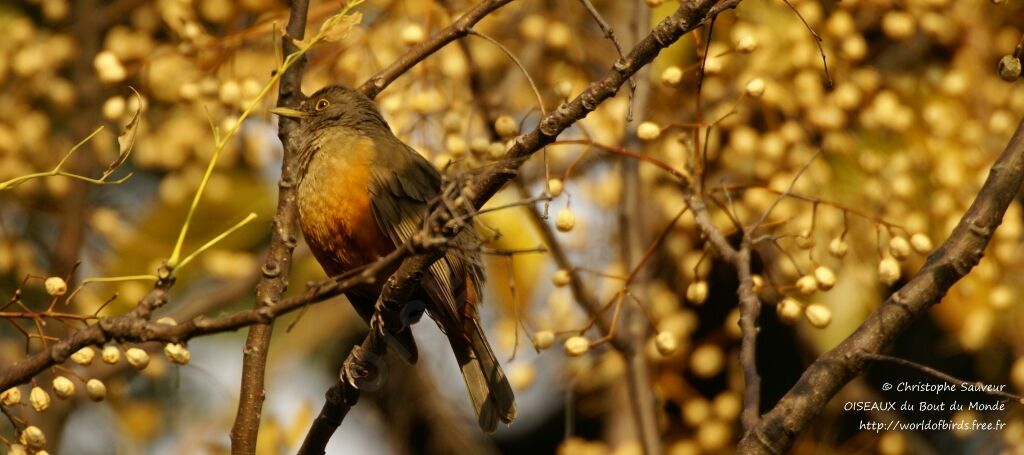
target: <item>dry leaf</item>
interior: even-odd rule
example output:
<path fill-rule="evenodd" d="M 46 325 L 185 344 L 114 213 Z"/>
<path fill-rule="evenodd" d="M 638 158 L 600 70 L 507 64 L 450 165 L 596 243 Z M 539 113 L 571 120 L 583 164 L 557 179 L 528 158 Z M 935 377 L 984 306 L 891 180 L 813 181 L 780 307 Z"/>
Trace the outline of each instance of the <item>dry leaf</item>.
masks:
<path fill-rule="evenodd" d="M 118 137 L 119 152 L 118 156 L 104 171 L 101 179 L 105 179 L 127 160 L 134 145 L 137 134 L 138 126 L 143 103 L 141 97 L 134 88 L 132 89 L 138 101 L 138 107 L 127 124 Z"/>
<path fill-rule="evenodd" d="M 354 27 L 362 21 L 362 12 L 354 12 L 356 13 L 342 15 L 342 14 L 335 15 L 326 20 L 321 27 L 320 32 L 324 36 L 323 40 L 329 42 L 336 42 L 345 38 Z"/>

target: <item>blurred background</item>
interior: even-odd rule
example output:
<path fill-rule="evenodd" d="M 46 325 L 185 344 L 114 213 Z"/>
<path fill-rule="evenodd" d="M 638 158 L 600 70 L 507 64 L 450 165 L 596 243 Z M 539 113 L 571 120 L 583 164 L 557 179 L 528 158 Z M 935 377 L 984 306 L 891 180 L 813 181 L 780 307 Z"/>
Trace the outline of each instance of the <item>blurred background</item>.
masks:
<path fill-rule="evenodd" d="M 491 200 L 496 207 L 549 191 L 552 201 L 533 204 L 545 219 L 520 206 L 481 215 L 479 227 L 495 249 L 532 249 L 553 237 L 597 299 L 623 313 L 620 329 L 634 335 L 647 368 L 660 443 L 668 455 L 731 453 L 740 437 L 741 386 L 736 272 L 709 253 L 671 173 L 603 150 L 620 147 L 653 157 L 692 177 L 703 171 L 714 224 L 735 234 L 734 218 L 751 225 L 806 165 L 790 196 L 771 213 L 754 263 L 764 310 L 758 350 L 765 410 L 784 394 L 813 359 L 845 337 L 920 265 L 959 220 L 1024 113 L 1024 88 L 997 65 L 1019 45 L 1024 18 L 1021 2 L 977 0 L 750 1 L 667 49 L 618 94 L 560 137 L 578 143 L 553 145 L 524 165 L 520 181 Z M 125 314 L 153 287 L 149 279 L 81 284 L 85 278 L 151 275 L 170 252 L 215 145 L 213 126 L 225 132 L 257 97 L 281 61 L 279 41 L 289 4 L 275 0 L 30 0 L 0 2 L 0 181 L 52 169 L 74 145 L 103 126 L 61 169 L 96 179 L 118 154 L 117 134 L 142 107 L 135 148 L 113 177 L 132 176 L 121 184 L 95 185 L 61 176 L 29 180 L 0 195 L 0 300 L 20 291 L 25 311 L 44 311 L 50 303 L 42 278 L 69 275 L 74 294 L 59 307 L 69 314 Z M 430 321 L 414 327 L 422 354 L 415 368 L 392 361 L 382 389 L 366 394 L 332 440 L 328 453 L 536 453 L 632 455 L 642 453 L 625 374 L 631 364 L 588 326 L 589 319 L 547 252 L 489 256 L 483 321 L 517 394 L 519 419 L 491 435 L 480 434 L 447 342 Z M 517 0 L 493 13 L 474 28 L 501 44 L 470 36 L 437 52 L 376 97 L 394 132 L 450 175 L 472 174 L 502 158 L 507 137 L 536 126 L 538 118 L 603 75 L 617 59 L 615 47 L 579 1 Z M 12 420 L 41 427 L 51 454 L 226 454 L 236 409 L 244 332 L 193 339 L 188 366 L 170 363 L 159 345 L 113 345 L 150 351 L 150 364 L 140 371 L 122 362 L 66 363 L 19 387 L 24 397 L 61 375 L 73 378 L 81 391 L 38 412 L 23 399 L 0 422 L 3 452 L 18 440 Z M 184 248 L 190 252 L 254 211 L 258 217 L 180 270 L 170 303 L 155 316 L 183 320 L 249 309 L 269 238 L 282 152 L 270 108 L 276 88 L 256 108 L 218 159 Z M 1021 205 L 1013 203 L 981 264 L 903 336 L 890 353 L 962 378 L 1024 391 L 1021 296 Z M 849 384 L 797 442 L 793 453 L 1024 453 L 1024 419 L 1014 404 L 1004 411 L 909 413 L 896 418 L 1003 421 L 1002 431 L 875 432 L 859 430 L 859 422 L 889 420 L 893 415 L 843 410 L 846 401 L 933 400 L 935 395 L 882 392 L 883 382 L 938 381 L 913 369 L 880 364 Z M 367 330 L 342 297 L 277 320 L 269 363 L 259 454 L 294 453 L 348 352 Z M 307 94 L 329 84 L 358 85 L 476 3 L 462 0 L 369 0 L 358 7 L 363 21 L 341 41 L 321 44 L 311 52 L 302 87 Z M 47 337 L 65 337 L 80 322 L 3 316 L 0 326 L 0 367 L 40 349 Z M 592 0 L 626 50 L 680 2 Z M 292 295 L 325 275 L 302 244 L 290 279 Z M 310 32 L 339 9 L 339 2 L 313 0 L 310 7 Z M 92 403 L 82 391 L 88 378 L 104 381 L 107 399 Z M 592 343 L 583 352 L 563 348 L 563 342 L 581 334 Z M 942 397 L 977 401 L 977 393 Z"/>

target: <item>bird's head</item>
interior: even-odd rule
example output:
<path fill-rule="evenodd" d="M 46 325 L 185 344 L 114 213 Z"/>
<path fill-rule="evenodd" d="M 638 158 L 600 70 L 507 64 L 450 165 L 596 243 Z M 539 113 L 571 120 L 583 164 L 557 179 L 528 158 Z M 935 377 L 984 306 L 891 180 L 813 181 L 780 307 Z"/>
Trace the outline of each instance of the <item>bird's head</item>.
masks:
<path fill-rule="evenodd" d="M 325 87 L 305 98 L 297 108 L 277 107 L 270 110 L 273 114 L 297 120 L 302 130 L 315 131 L 323 128 L 341 126 L 363 131 L 371 127 L 387 126 L 376 105 L 372 100 L 357 90 L 343 86 L 336 85 Z"/>

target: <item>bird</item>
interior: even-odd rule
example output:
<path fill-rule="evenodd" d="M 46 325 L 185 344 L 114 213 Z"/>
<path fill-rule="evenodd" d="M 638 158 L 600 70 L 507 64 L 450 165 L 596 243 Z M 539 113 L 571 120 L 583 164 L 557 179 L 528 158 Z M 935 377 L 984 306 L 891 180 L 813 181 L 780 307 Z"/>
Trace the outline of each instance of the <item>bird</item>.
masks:
<path fill-rule="evenodd" d="M 394 135 L 374 101 L 358 91 L 341 85 L 325 87 L 301 100 L 296 108 L 278 107 L 270 110 L 276 115 L 293 119 L 298 123 L 287 137 L 296 153 L 297 167 L 296 200 L 302 234 L 316 259 L 329 276 L 335 276 L 370 264 L 401 246 L 420 231 L 429 206 L 441 192 L 441 175 L 425 158 Z M 411 321 L 418 320 L 424 309 L 446 336 L 458 363 L 480 427 L 487 432 L 494 431 L 498 421 L 510 423 L 517 417 L 513 391 L 486 338 L 480 322 L 478 310 L 484 273 L 480 254 L 470 247 L 480 244 L 478 235 L 470 226 L 454 237 L 455 248 L 451 248 L 428 269 L 409 302 L 423 302 L 417 315 L 413 305 Z M 346 292 L 346 296 L 358 314 L 369 324 L 374 315 L 374 307 L 388 276 L 396 270 L 397 266 L 382 272 L 377 279 Z M 384 334 L 390 348 L 412 365 L 418 359 L 418 350 L 410 328 L 404 327 Z"/>

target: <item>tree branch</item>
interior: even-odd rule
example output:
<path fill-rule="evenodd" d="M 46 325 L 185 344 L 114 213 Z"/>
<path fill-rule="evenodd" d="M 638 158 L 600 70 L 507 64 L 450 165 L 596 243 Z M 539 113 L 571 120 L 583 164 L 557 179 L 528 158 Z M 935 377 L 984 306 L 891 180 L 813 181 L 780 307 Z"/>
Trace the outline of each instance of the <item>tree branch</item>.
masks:
<path fill-rule="evenodd" d="M 149 315 L 167 302 L 167 293 L 173 283 L 169 280 L 161 280 L 133 311 L 121 316 L 100 319 L 97 323 L 76 332 L 71 336 L 0 371 L 0 391 L 26 382 L 47 368 L 64 362 L 74 352 L 88 346 L 98 346 L 113 340 L 136 343 L 150 342 L 181 343 L 196 337 L 238 330 L 259 323 L 267 324 L 275 319 L 313 303 L 320 302 L 341 294 L 355 286 L 369 282 L 382 271 L 393 267 L 408 254 L 408 249 L 404 248 L 395 251 L 362 270 L 322 282 L 295 296 L 280 300 L 276 305 L 259 307 L 225 316 L 211 319 L 201 316 L 182 321 L 172 326 L 148 321 Z"/>
<path fill-rule="evenodd" d="M 756 362 L 756 349 L 758 330 L 757 322 L 761 311 L 761 303 L 753 289 L 753 281 L 751 271 L 751 244 L 749 236 L 745 236 L 740 249 L 735 257 L 735 265 L 739 281 L 738 293 L 740 305 L 740 323 L 742 338 L 740 359 L 744 374 L 744 391 L 743 408 L 741 420 L 744 429 L 748 430 L 756 424 L 760 417 L 760 385 L 761 381 Z"/>
<path fill-rule="evenodd" d="M 297 174 L 295 163 L 296 152 L 288 138 L 291 132 L 297 125 L 296 121 L 280 117 L 278 135 L 284 148 L 277 209 L 272 225 L 270 247 L 262 268 L 262 275 L 256 289 L 256 308 L 261 309 L 275 305 L 288 286 L 287 280 L 292 262 L 292 253 L 297 242 L 296 227 L 297 211 L 295 189 Z M 243 352 L 243 366 L 237 414 L 231 431 L 232 453 L 237 455 L 254 453 L 260 422 L 262 406 L 265 395 L 264 382 L 267 354 L 269 349 L 272 327 L 270 320 L 261 320 L 250 327 Z M 302 98 L 301 85 L 306 59 L 304 55 L 281 76 L 277 106 L 291 106 Z M 281 39 L 282 55 L 288 56 L 297 50 L 291 39 L 302 39 L 305 34 L 308 0 L 292 0 L 286 36 Z"/>
<path fill-rule="evenodd" d="M 478 4 L 449 25 L 423 42 L 415 46 L 389 66 L 372 77 L 359 86 L 359 90 L 369 97 L 374 98 L 392 82 L 427 57 L 433 54 L 448 44 L 467 35 L 475 24 L 494 11 L 514 0 L 487 0 Z"/>
<path fill-rule="evenodd" d="M 819 357 L 802 375 L 798 381 L 752 430 L 745 434 L 738 448 L 740 453 L 765 454 L 786 452 L 796 437 L 842 387 L 866 368 L 871 361 L 870 354 L 877 354 L 892 343 L 915 319 L 941 300 L 948 290 L 977 264 L 1010 203 L 1018 192 L 1024 177 L 1024 123 L 1021 123 L 1005 149 L 993 165 L 981 190 L 948 239 L 931 254 L 918 273 L 866 318 L 857 330 L 832 350 Z"/>

